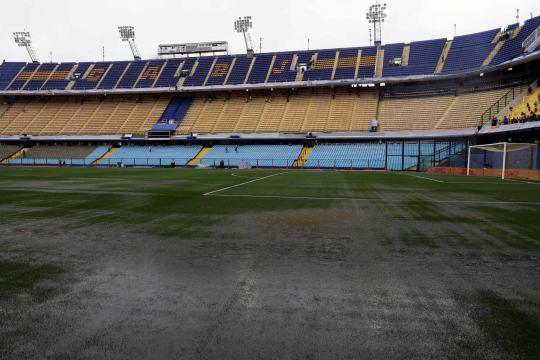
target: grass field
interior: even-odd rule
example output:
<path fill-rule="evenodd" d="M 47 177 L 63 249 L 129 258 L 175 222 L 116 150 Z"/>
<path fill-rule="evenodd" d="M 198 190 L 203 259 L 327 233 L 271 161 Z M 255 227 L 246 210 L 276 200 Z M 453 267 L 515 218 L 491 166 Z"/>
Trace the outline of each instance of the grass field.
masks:
<path fill-rule="evenodd" d="M 540 183 L 418 174 L 362 172 L 170 170 L 142 169 L 49 169 L 2 168 L 0 172 L 0 358 L 131 359 L 412 359 L 539 359 L 540 352 Z"/>

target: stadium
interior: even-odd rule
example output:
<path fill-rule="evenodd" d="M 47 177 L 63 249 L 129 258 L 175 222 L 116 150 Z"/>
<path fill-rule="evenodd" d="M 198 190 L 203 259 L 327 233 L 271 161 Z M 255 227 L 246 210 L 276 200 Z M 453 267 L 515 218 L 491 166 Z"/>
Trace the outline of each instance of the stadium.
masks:
<path fill-rule="evenodd" d="M 106 60 L 104 47 L 101 61 L 57 62 L 40 60 L 30 31 L 13 31 L 16 45 L 27 50 L 30 61 L 2 61 L 0 70 L 0 358 L 317 359 L 536 359 L 540 357 L 540 110 L 540 17 L 531 15 L 490 29 L 475 23 L 476 32 L 421 40 L 385 43 L 381 37 L 388 9 L 395 4 L 364 4 L 370 43 L 351 47 L 309 49 L 274 51 L 257 50 L 252 38 L 259 19 L 248 16 L 230 19 L 246 51 L 231 52 L 227 40 L 158 45 L 158 54 L 145 59 L 139 50 L 134 26 L 118 26 L 120 38 L 131 50 L 134 60 Z"/>

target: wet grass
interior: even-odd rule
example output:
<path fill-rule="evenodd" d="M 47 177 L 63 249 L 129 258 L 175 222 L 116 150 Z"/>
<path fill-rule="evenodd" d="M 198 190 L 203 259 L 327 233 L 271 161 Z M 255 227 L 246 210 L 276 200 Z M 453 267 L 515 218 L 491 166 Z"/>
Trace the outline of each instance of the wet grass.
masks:
<path fill-rule="evenodd" d="M 18 260 L 0 260 L 0 300 L 5 300 L 21 294 L 29 295 L 35 302 L 42 302 L 46 300 L 57 293 L 57 287 L 43 283 L 49 280 L 53 280 L 63 274 L 66 270 L 58 265 L 48 264 L 36 264 L 28 261 Z"/>
<path fill-rule="evenodd" d="M 477 306 L 472 315 L 476 323 L 482 330 L 496 345 L 515 358 L 526 360 L 531 360 L 538 359 L 540 355 L 540 320 L 538 317 L 539 304 L 533 305 L 537 310 L 533 313 L 521 309 L 512 302 L 490 291 L 481 291 L 475 297 L 475 302 Z"/>
<path fill-rule="evenodd" d="M 264 197 L 203 197 L 203 193 L 240 184 L 255 178 L 280 173 L 275 171 L 197 171 L 150 169 L 0 169 L 0 209 L 3 213 L 0 223 L 14 225 L 29 222 L 47 221 L 58 229 L 74 230 L 91 226 L 129 228 L 151 235 L 182 238 L 193 237 L 211 238 L 216 235 L 210 230 L 214 226 L 227 223 L 229 217 L 247 214 L 296 210 L 300 213 L 305 210 L 341 208 L 344 213 L 359 207 L 372 212 L 375 221 L 367 225 L 371 231 L 381 235 L 382 243 L 427 248 L 449 247 L 470 249 L 491 248 L 513 248 L 525 251 L 540 251 L 540 205 L 540 184 L 509 183 L 494 179 L 481 184 L 476 183 L 464 184 L 464 179 L 443 177 L 445 184 L 392 173 L 320 172 L 291 172 L 224 191 L 219 194 L 260 196 Z M 496 201 L 527 202 L 531 204 L 497 204 Z M 485 236 L 481 239 L 476 232 L 467 229 L 481 229 Z M 481 203 L 459 203 L 460 200 L 477 200 Z M 452 204 L 443 201 L 457 199 L 458 203 Z M 244 177 L 230 176 L 237 173 Z"/>

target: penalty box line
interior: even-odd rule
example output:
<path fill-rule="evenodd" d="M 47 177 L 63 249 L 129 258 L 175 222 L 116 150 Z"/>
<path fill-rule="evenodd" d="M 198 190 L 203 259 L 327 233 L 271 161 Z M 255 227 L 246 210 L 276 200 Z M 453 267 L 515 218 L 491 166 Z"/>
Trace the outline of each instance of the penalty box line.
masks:
<path fill-rule="evenodd" d="M 238 184 L 220 189 L 208 192 L 202 195 L 204 196 L 208 196 L 212 195 L 231 189 L 246 185 L 252 183 L 260 181 L 281 175 L 286 174 L 286 172 L 282 172 L 282 173 L 273 174 L 268 176 L 258 178 Z"/>

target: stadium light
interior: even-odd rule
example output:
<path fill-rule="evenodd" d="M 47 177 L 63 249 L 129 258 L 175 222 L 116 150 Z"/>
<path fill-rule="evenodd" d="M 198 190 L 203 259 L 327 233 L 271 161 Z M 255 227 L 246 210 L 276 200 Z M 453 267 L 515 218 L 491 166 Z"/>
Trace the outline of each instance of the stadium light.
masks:
<path fill-rule="evenodd" d="M 253 56 L 254 53 L 252 39 L 249 31 L 253 28 L 252 16 L 244 16 L 246 17 L 241 17 L 237 19 L 234 23 L 234 27 L 237 32 L 243 34 L 245 42 L 247 54 Z"/>
<path fill-rule="evenodd" d="M 32 46 L 32 42 L 30 33 L 26 31 L 23 32 L 14 32 L 13 34 L 15 43 L 20 47 L 25 47 L 30 57 L 32 62 L 36 63 L 40 62 Z"/>
<path fill-rule="evenodd" d="M 382 23 L 386 21 L 387 16 L 386 12 L 387 8 L 387 4 L 385 3 L 381 5 L 378 1 L 377 3 L 369 7 L 368 11 L 366 14 L 366 18 L 370 24 L 373 24 L 373 28 L 374 44 L 379 47 L 382 43 Z"/>
<path fill-rule="evenodd" d="M 140 52 L 139 51 L 137 45 L 136 47 L 135 38 L 135 30 L 133 26 L 119 26 L 118 28 L 121 40 L 124 42 L 128 42 L 130 46 L 133 56 L 135 60 L 141 60 Z"/>

